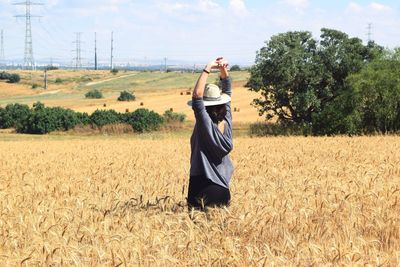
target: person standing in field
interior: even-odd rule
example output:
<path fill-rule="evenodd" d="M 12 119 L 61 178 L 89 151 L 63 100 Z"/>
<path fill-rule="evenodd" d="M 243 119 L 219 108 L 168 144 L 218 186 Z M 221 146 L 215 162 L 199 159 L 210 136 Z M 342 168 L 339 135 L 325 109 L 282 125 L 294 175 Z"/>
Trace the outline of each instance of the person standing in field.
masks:
<path fill-rule="evenodd" d="M 231 179 L 233 172 L 233 166 L 229 154 L 233 148 L 232 133 L 231 92 L 231 82 L 227 68 L 229 64 L 221 57 L 207 64 L 199 77 L 193 92 L 192 100 L 187 103 L 191 105 L 195 116 L 196 122 L 191 139 L 191 159 L 190 176 L 187 201 L 189 208 L 196 208 L 203 209 L 207 207 L 224 206 L 229 205 L 231 197 L 229 188 Z M 206 84 L 207 79 L 212 69 L 218 69 L 220 72 L 220 82 L 222 93 L 218 86 L 214 84 Z"/>

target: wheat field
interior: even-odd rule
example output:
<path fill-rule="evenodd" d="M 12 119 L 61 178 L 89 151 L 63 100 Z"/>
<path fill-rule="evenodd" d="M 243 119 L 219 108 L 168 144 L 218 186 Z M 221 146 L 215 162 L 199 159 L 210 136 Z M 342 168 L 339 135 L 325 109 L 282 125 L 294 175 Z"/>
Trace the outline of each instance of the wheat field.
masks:
<path fill-rule="evenodd" d="M 400 264 L 400 137 L 347 137 L 327 138 L 293 137 L 259 138 L 239 137 L 234 140 L 234 150 L 231 155 L 235 168 L 231 189 L 232 201 L 230 208 L 212 210 L 208 213 L 188 212 L 185 203 L 189 166 L 189 137 L 150 138 L 130 136 L 108 137 L 70 137 L 48 136 L 37 138 L 23 136 L 0 141 L 0 266 L 57 266 L 61 265 L 92 266 L 172 266 L 176 265 L 191 266 L 205 265 L 228 266 L 317 266 L 346 265 L 395 266 Z"/>

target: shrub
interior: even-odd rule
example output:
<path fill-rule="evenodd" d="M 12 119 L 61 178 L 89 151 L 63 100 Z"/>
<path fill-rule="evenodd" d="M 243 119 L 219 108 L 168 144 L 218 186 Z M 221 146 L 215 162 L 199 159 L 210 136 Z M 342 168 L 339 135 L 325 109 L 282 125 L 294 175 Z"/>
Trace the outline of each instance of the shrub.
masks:
<path fill-rule="evenodd" d="M 136 98 L 134 94 L 130 92 L 126 91 L 122 91 L 120 94 L 120 95 L 117 100 L 120 101 L 134 101 Z"/>
<path fill-rule="evenodd" d="M 91 114 L 90 117 L 91 123 L 98 126 L 99 127 L 101 127 L 105 125 L 110 124 L 120 123 L 122 119 L 121 118 L 121 114 L 118 113 L 114 110 L 97 110 Z"/>
<path fill-rule="evenodd" d="M 90 91 L 85 94 L 85 97 L 91 99 L 98 99 L 103 98 L 103 97 L 102 93 L 98 90 L 96 89 L 94 89 Z"/>
<path fill-rule="evenodd" d="M 8 80 L 9 83 L 18 83 L 20 80 L 20 76 L 17 74 L 11 74 L 3 71 L 3 72 L 0 73 L 0 80 Z"/>
<path fill-rule="evenodd" d="M 145 132 L 154 130 L 158 130 L 161 125 L 164 121 L 163 117 L 157 113 L 153 112 L 155 111 L 150 111 L 146 109 L 141 108 L 131 113 L 127 113 L 122 115 L 125 122 L 131 125 L 133 129 L 137 132 Z"/>
<path fill-rule="evenodd" d="M 177 113 L 170 110 L 168 110 L 164 112 L 163 116 L 166 122 L 184 122 L 186 118 L 186 114 L 182 113 Z"/>
<path fill-rule="evenodd" d="M 119 72 L 119 70 L 114 68 L 110 71 L 110 72 L 115 75 Z"/>
<path fill-rule="evenodd" d="M 32 89 L 35 89 L 39 87 L 39 85 L 35 83 L 33 84 L 32 85 Z"/>
<path fill-rule="evenodd" d="M 20 80 L 20 76 L 17 74 L 11 74 L 8 80 L 10 80 L 7 82 L 12 83 L 18 83 Z"/>
<path fill-rule="evenodd" d="M 31 112 L 28 106 L 16 103 L 17 104 L 8 104 L 4 110 L 3 108 L 0 114 L 0 128 L 4 129 L 9 128 L 17 128 L 23 124 L 28 116 L 29 116 Z"/>
<path fill-rule="evenodd" d="M 57 83 L 58 84 L 63 82 L 64 81 L 60 78 L 56 78 L 55 83 Z"/>
<path fill-rule="evenodd" d="M 76 114 L 79 121 L 79 124 L 83 125 L 87 125 L 91 123 L 91 119 L 89 115 L 87 114 L 89 113 L 85 113 L 77 112 Z"/>
<path fill-rule="evenodd" d="M 3 71 L 4 72 L 0 72 L 0 80 L 8 80 L 9 79 L 11 74 L 8 73 Z"/>
<path fill-rule="evenodd" d="M 80 123 L 77 113 L 71 110 L 58 107 L 44 107 L 43 104 L 40 104 L 35 106 L 23 125 L 17 128 L 17 132 L 23 133 L 38 134 L 45 134 L 54 131 L 60 130 L 65 131 L 73 128 Z"/>
<path fill-rule="evenodd" d="M 239 65 L 233 65 L 230 69 L 230 71 L 240 71 L 241 69 Z"/>
<path fill-rule="evenodd" d="M 0 108 L 0 129 L 2 129 L 7 128 L 3 125 L 5 125 L 5 122 L 7 117 L 7 113 L 5 109 L 1 107 Z"/>
<path fill-rule="evenodd" d="M 60 68 L 52 65 L 49 65 L 44 69 L 49 70 L 57 70 Z"/>

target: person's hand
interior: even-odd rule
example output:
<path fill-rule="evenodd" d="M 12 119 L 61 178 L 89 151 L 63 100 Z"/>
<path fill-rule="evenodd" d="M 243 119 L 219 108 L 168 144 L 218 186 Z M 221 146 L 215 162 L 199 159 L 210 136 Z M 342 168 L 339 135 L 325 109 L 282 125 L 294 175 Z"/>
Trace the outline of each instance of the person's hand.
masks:
<path fill-rule="evenodd" d="M 227 61 L 222 57 L 217 58 L 216 60 L 218 64 L 218 69 L 222 70 L 223 69 L 228 67 L 229 65 Z"/>
<path fill-rule="evenodd" d="M 216 60 L 211 61 L 207 64 L 205 69 L 208 71 L 212 70 L 213 69 L 219 69 L 220 67 L 219 61 L 217 61 L 221 58 L 217 58 Z"/>

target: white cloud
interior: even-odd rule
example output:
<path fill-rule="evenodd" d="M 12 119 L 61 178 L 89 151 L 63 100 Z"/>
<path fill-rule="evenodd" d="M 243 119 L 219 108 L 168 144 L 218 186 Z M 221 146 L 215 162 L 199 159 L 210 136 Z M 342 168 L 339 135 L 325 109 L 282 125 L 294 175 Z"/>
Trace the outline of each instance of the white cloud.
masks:
<path fill-rule="evenodd" d="M 308 7 L 310 3 L 309 0 L 282 0 L 282 2 L 291 7 L 295 8 L 297 12 L 302 12 Z"/>
<path fill-rule="evenodd" d="M 162 11 L 170 13 L 171 12 L 177 12 L 185 9 L 189 7 L 189 5 L 188 4 L 184 4 L 179 2 L 170 3 L 162 2 L 157 4 L 157 7 L 161 9 Z"/>
<path fill-rule="evenodd" d="M 360 5 L 354 2 L 350 2 L 346 8 L 345 12 L 348 13 L 352 14 L 357 13 L 355 14 L 360 13 L 361 13 L 363 9 Z"/>
<path fill-rule="evenodd" d="M 369 7 L 371 9 L 374 11 L 380 12 L 384 12 L 391 11 L 392 9 L 391 7 L 387 6 L 384 5 L 379 3 L 374 2 L 370 4 Z"/>
<path fill-rule="evenodd" d="M 245 4 L 244 0 L 230 0 L 229 5 L 230 9 L 232 10 L 234 14 L 240 16 L 244 16 L 248 14 L 249 12 Z"/>
<path fill-rule="evenodd" d="M 202 11 L 211 11 L 217 8 L 219 8 L 219 5 L 213 1 L 211 0 L 199 0 L 199 9 Z"/>

